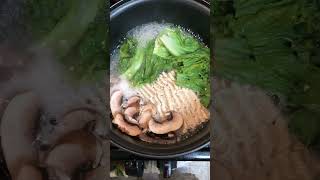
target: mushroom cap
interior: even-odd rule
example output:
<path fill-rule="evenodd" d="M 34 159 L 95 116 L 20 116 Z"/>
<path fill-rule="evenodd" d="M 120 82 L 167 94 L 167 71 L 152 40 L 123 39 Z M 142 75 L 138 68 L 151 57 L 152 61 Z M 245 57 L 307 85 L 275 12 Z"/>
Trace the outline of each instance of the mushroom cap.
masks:
<path fill-rule="evenodd" d="M 125 108 L 127 108 L 135 106 L 135 107 L 139 106 L 140 97 L 137 96 L 133 96 L 129 98 L 127 102 L 122 106 Z"/>
<path fill-rule="evenodd" d="M 138 136 L 142 132 L 140 128 L 138 126 L 134 125 L 132 125 L 126 122 L 124 119 L 122 114 L 116 114 L 116 115 L 112 122 L 118 126 L 118 130 L 119 129 L 123 132 L 131 136 Z"/>
<path fill-rule="evenodd" d="M 140 127 L 144 129 L 148 128 L 149 121 L 152 119 L 152 113 L 150 111 L 146 111 L 142 113 L 139 117 L 139 122 L 138 120 L 139 124 L 139 128 Z"/>
<path fill-rule="evenodd" d="M 157 134 L 165 134 L 170 132 L 175 131 L 182 127 L 183 123 L 183 120 L 181 114 L 177 112 L 172 112 L 172 116 L 173 116 L 172 120 L 168 120 L 163 122 L 164 123 L 159 123 L 157 122 L 153 119 L 149 121 L 149 130 L 154 133 Z"/>
<path fill-rule="evenodd" d="M 129 108 L 125 109 L 124 114 L 125 116 L 132 117 L 133 119 L 134 115 L 135 115 L 140 112 L 139 111 L 138 107 L 133 107 L 135 106 L 131 107 L 127 107 Z"/>
<path fill-rule="evenodd" d="M 122 108 L 121 107 L 122 99 L 123 95 L 122 91 L 118 90 L 116 91 L 111 95 L 110 102 L 110 107 L 113 117 L 117 116 L 116 115 L 116 114 L 121 113 Z"/>
<path fill-rule="evenodd" d="M 125 119 L 128 123 L 136 125 L 139 125 L 138 120 L 135 119 L 130 116 L 125 115 Z"/>
<path fill-rule="evenodd" d="M 26 165 L 21 168 L 20 169 L 18 175 L 17 180 L 29 179 L 36 180 L 42 180 L 43 178 L 41 173 L 40 170 L 35 167 L 31 165 Z"/>

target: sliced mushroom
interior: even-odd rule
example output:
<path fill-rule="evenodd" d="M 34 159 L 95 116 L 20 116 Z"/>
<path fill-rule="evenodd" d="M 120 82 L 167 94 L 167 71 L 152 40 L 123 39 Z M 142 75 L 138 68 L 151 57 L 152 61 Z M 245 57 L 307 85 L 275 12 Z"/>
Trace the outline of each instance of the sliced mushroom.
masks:
<path fill-rule="evenodd" d="M 172 121 L 173 115 L 171 111 L 170 112 L 166 112 L 165 115 L 165 119 L 170 121 L 171 119 Z"/>
<path fill-rule="evenodd" d="M 139 125 L 138 121 L 135 119 L 129 116 L 124 115 L 126 116 L 125 117 L 126 121 L 130 123 L 135 125 Z"/>
<path fill-rule="evenodd" d="M 174 131 L 178 130 L 183 125 L 183 121 L 182 117 L 179 113 L 175 112 L 172 112 L 173 117 L 172 120 L 168 120 L 162 123 L 159 123 L 153 120 L 149 121 L 149 130 L 154 133 L 159 134 L 165 134 Z"/>
<path fill-rule="evenodd" d="M 113 117 L 117 116 L 116 115 L 116 114 L 121 113 L 122 109 L 121 106 L 123 94 L 119 89 L 118 91 L 116 91 L 111 95 L 110 102 L 110 107 Z"/>
<path fill-rule="evenodd" d="M 97 110 L 92 107 L 88 106 L 82 106 L 69 109 L 65 112 L 58 116 L 53 116 L 47 113 L 42 114 L 41 119 L 42 123 L 39 130 L 36 140 L 34 141 L 34 145 L 39 148 L 43 152 L 48 150 L 57 143 L 57 140 L 63 137 L 70 132 L 82 129 L 86 129 L 92 132 L 93 127 L 96 123 L 97 118 L 101 118 L 101 113 Z"/>
<path fill-rule="evenodd" d="M 27 164 L 35 164 L 38 160 L 36 148 L 32 146 L 32 142 L 36 139 L 35 134 L 37 126 L 37 121 L 40 115 L 40 107 L 41 105 L 39 97 L 35 94 L 31 92 L 27 92 L 16 96 L 11 100 L 4 112 L 1 122 L 1 145 L 3 152 L 4 157 L 9 171 L 11 175 L 12 179 L 17 179 L 20 168 Z"/>
<path fill-rule="evenodd" d="M 152 119 L 152 115 L 151 112 L 147 111 L 147 112 L 142 113 L 140 117 L 139 118 L 138 123 L 139 121 L 139 127 L 143 128 L 144 129 L 148 128 L 149 121 Z"/>
<path fill-rule="evenodd" d="M 23 166 L 19 171 L 19 173 L 17 179 L 18 180 L 42 180 L 43 178 L 41 173 L 39 169 L 31 165 L 27 165 Z"/>
<path fill-rule="evenodd" d="M 131 136 L 138 136 L 142 132 L 140 128 L 138 126 L 132 125 L 126 122 L 124 119 L 122 114 L 116 114 L 115 118 L 113 119 L 113 123 L 116 124 L 121 131 Z"/>
<path fill-rule="evenodd" d="M 124 111 L 124 115 L 127 116 L 132 117 L 133 118 L 139 111 L 140 110 L 136 107 L 129 107 Z"/>
<path fill-rule="evenodd" d="M 138 121 L 133 117 L 138 113 L 139 113 L 139 111 L 138 107 L 134 107 L 135 106 L 131 107 L 128 107 L 124 112 L 125 120 L 130 123 L 133 124 L 138 125 Z"/>
<path fill-rule="evenodd" d="M 46 158 L 45 163 L 46 168 L 48 169 L 49 179 L 53 177 L 58 177 L 58 179 L 70 179 L 76 170 L 83 166 L 90 164 L 96 160 L 97 150 L 100 145 L 96 140 L 95 136 L 89 133 L 82 130 L 77 130 L 79 131 L 74 131 L 59 139 L 57 144 L 50 152 Z"/>
<path fill-rule="evenodd" d="M 129 98 L 127 102 L 123 104 L 123 108 L 134 107 L 140 106 L 139 105 L 140 98 L 137 96 L 133 96 Z"/>
<path fill-rule="evenodd" d="M 172 139 L 165 139 L 153 137 L 148 136 L 146 133 L 141 133 L 139 136 L 140 140 L 150 143 L 157 144 L 173 144 L 177 142 L 176 138 Z"/>
<path fill-rule="evenodd" d="M 156 112 L 153 116 L 154 120 L 159 123 L 163 123 L 163 122 L 171 120 L 173 118 L 172 116 L 172 112 L 169 111 L 169 112 L 164 113 L 164 116 L 161 116 L 160 113 Z"/>
<path fill-rule="evenodd" d="M 155 107 L 151 104 L 148 104 L 142 107 L 141 114 L 138 120 L 139 124 L 139 128 L 140 127 L 144 129 L 146 129 L 148 126 L 149 122 L 152 118 L 152 115 L 156 113 Z"/>

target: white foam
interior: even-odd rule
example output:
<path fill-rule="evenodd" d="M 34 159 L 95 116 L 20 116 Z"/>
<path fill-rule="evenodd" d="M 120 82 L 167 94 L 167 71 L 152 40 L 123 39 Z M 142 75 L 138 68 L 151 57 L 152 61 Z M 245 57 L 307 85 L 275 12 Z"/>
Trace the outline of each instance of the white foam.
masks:
<path fill-rule="evenodd" d="M 131 30 L 127 33 L 127 37 L 132 37 L 138 40 L 138 46 L 143 47 L 145 47 L 147 43 L 151 40 L 155 39 L 158 34 L 166 28 L 174 26 L 171 24 L 167 23 L 163 23 L 151 22 L 153 23 L 144 24 L 140 26 L 138 26 Z"/>
<path fill-rule="evenodd" d="M 117 69 L 118 64 L 120 59 L 119 48 L 116 49 L 111 53 L 110 58 L 111 62 L 110 60 L 110 75 L 116 75 L 118 74 Z"/>
<path fill-rule="evenodd" d="M 110 90 L 110 94 L 112 94 L 114 91 L 119 90 L 124 94 L 124 98 L 127 99 L 130 97 L 137 95 L 137 91 L 132 87 L 130 85 L 129 81 L 128 81 L 125 79 L 121 77 L 120 77 L 119 81 L 113 86 L 112 86 Z"/>
<path fill-rule="evenodd" d="M 158 34 L 166 28 L 174 26 L 171 24 L 167 23 L 163 23 L 151 22 L 153 23 L 144 24 L 140 26 L 138 26 L 128 32 L 125 38 L 129 38 L 131 37 L 138 40 L 138 47 L 145 47 L 147 43 L 151 40 L 155 39 Z M 116 48 L 118 49 L 113 50 L 110 56 L 111 59 L 110 64 L 110 78 L 111 86 L 110 93 L 114 92 L 116 90 L 121 90 L 124 94 L 124 98 L 127 98 L 133 96 L 137 94 L 136 90 L 132 87 L 131 87 L 129 82 L 123 78 L 115 78 L 120 76 L 119 75 L 117 71 L 117 67 L 119 62 L 120 55 L 119 54 L 119 47 Z"/>

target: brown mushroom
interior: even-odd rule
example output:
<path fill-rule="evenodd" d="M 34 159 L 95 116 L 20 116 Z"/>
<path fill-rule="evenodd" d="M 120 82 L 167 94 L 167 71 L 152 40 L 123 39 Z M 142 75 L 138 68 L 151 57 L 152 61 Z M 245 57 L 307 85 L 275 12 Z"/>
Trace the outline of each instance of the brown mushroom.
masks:
<path fill-rule="evenodd" d="M 37 163 L 38 159 L 36 149 L 32 145 L 32 143 L 35 139 L 35 133 L 37 121 L 39 119 L 40 109 L 40 103 L 39 99 L 33 92 L 28 92 L 23 94 L 15 96 L 10 102 L 5 110 L 2 118 L 1 127 L 1 143 L 5 160 L 9 171 L 11 175 L 12 179 L 17 179 L 20 169 L 27 164 L 33 164 Z"/>
<path fill-rule="evenodd" d="M 124 112 L 125 115 L 132 117 L 135 117 L 133 116 L 139 112 L 139 109 L 136 107 L 128 107 Z"/>
<path fill-rule="evenodd" d="M 125 133 L 131 136 L 138 136 L 142 132 L 140 128 L 138 126 L 132 125 L 126 122 L 124 119 L 122 114 L 116 114 L 116 115 L 112 122 L 117 125 L 120 130 Z"/>
<path fill-rule="evenodd" d="M 163 114 L 165 115 L 161 116 L 159 112 L 156 112 L 153 116 L 153 118 L 156 122 L 161 123 L 163 123 L 164 122 L 172 119 L 172 112 L 167 112 Z"/>
<path fill-rule="evenodd" d="M 62 116 L 57 118 L 53 117 L 44 117 L 49 119 L 46 119 L 43 121 L 49 121 L 49 124 L 43 125 L 42 126 L 36 140 L 37 145 L 41 147 L 46 147 L 48 148 L 54 145 L 56 145 L 56 141 L 72 131 L 83 129 L 89 124 L 93 122 L 97 119 L 98 116 L 102 116 L 98 110 L 96 110 L 92 107 L 86 106 L 82 106 L 84 107 L 77 107 L 69 110 L 62 114 Z"/>
<path fill-rule="evenodd" d="M 129 116 L 125 115 L 125 117 L 126 121 L 130 123 L 135 125 L 139 125 L 138 121 L 135 119 Z"/>
<path fill-rule="evenodd" d="M 122 109 L 121 105 L 122 101 L 123 93 L 119 90 L 115 91 L 111 96 L 110 101 L 110 107 L 113 117 L 117 116 L 116 115 L 116 114 L 121 113 Z"/>
<path fill-rule="evenodd" d="M 39 169 L 31 165 L 26 165 L 22 167 L 19 171 L 19 173 L 17 177 L 17 180 L 42 180 L 43 178 L 41 173 Z"/>
<path fill-rule="evenodd" d="M 178 130 L 183 124 L 183 120 L 181 115 L 180 114 L 176 112 L 172 112 L 172 120 L 168 120 L 162 123 L 159 123 L 153 120 L 149 121 L 149 130 L 154 133 L 157 134 L 165 134 L 174 131 Z"/>
<path fill-rule="evenodd" d="M 139 128 L 140 127 L 144 129 L 146 129 L 148 126 L 149 122 L 152 118 L 152 115 L 156 113 L 155 107 L 151 104 L 148 104 L 142 107 L 141 114 L 138 120 L 139 124 Z"/>
<path fill-rule="evenodd" d="M 123 104 L 123 108 L 126 108 L 134 106 L 136 107 L 140 105 L 139 104 L 140 98 L 137 96 L 133 96 L 129 98 L 127 102 Z"/>
<path fill-rule="evenodd" d="M 159 138 L 153 137 L 148 136 L 146 133 L 142 133 L 139 135 L 139 139 L 146 142 L 154 144 L 173 144 L 177 142 L 177 139 L 176 138 L 166 139 Z"/>
<path fill-rule="evenodd" d="M 71 178 L 75 171 L 83 166 L 85 166 L 95 161 L 97 157 L 96 156 L 99 147 L 99 143 L 96 140 L 95 136 L 89 133 L 82 130 L 74 131 L 66 135 L 66 136 L 59 140 L 57 144 L 49 154 L 45 161 L 45 165 L 48 170 L 49 178 L 54 177 L 58 177 L 58 179 L 66 179 Z"/>
<path fill-rule="evenodd" d="M 152 119 L 152 115 L 151 112 L 147 111 L 147 112 L 142 113 L 140 117 L 139 116 L 138 124 L 139 122 L 139 127 L 143 128 L 144 129 L 148 128 L 149 121 Z"/>
<path fill-rule="evenodd" d="M 126 118 L 127 122 L 131 123 L 132 124 L 138 125 L 138 122 L 134 117 L 139 111 L 138 107 L 134 107 L 135 106 L 131 107 L 128 107 L 124 112 L 125 120 Z"/>

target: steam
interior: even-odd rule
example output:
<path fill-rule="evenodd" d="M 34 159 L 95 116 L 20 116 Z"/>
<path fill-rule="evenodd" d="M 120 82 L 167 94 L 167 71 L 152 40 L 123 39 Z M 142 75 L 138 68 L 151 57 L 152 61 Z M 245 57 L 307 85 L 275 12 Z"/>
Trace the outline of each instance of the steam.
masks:
<path fill-rule="evenodd" d="M 128 98 L 133 96 L 137 94 L 136 90 L 135 90 L 125 78 L 121 77 L 117 71 L 117 69 L 118 63 L 120 59 L 119 50 L 120 46 L 117 47 L 117 48 L 112 51 L 110 58 L 111 58 L 110 69 L 110 83 L 111 87 L 110 91 L 111 95 L 115 90 L 120 90 L 124 93 L 124 98 Z M 145 47 L 147 43 L 151 40 L 156 38 L 158 34 L 166 28 L 174 26 L 172 25 L 174 24 L 164 23 L 151 22 L 134 28 L 127 33 L 125 38 L 129 38 L 132 37 L 138 41 L 138 47 Z"/>
<path fill-rule="evenodd" d="M 127 37 L 132 37 L 138 41 L 138 46 L 143 47 L 145 47 L 147 43 L 151 40 L 155 39 L 160 32 L 169 27 L 171 27 L 174 25 L 167 23 L 160 23 L 152 22 L 139 26 L 138 26 L 131 30 L 127 33 Z"/>
<path fill-rule="evenodd" d="M 98 96 L 97 88 L 92 86 L 89 84 L 77 88 L 71 85 L 70 81 L 66 78 L 67 76 L 62 66 L 48 50 L 36 47 L 33 47 L 28 50 L 28 53 L 32 54 L 32 58 L 25 58 L 28 56 L 19 57 L 24 65 L 24 69 L 13 73 L 13 77 L 5 83 L 0 84 L 0 96 L 4 97 L 15 92 L 19 92 L 29 90 L 35 92 L 40 98 L 44 111 L 50 114 L 58 115 L 63 113 L 68 109 L 84 105 L 88 99 L 92 99 Z"/>

